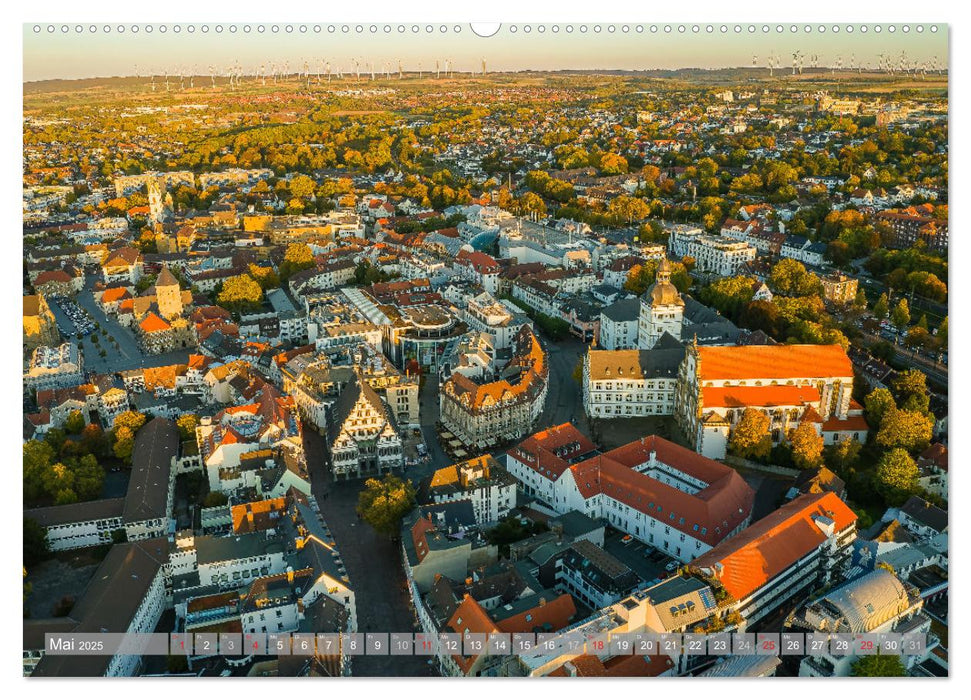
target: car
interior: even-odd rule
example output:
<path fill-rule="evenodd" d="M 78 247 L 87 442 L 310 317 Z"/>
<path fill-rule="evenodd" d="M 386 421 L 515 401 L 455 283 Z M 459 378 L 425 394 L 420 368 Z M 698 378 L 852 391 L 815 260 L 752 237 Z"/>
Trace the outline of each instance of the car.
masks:
<path fill-rule="evenodd" d="M 629 535 L 625 535 L 621 538 L 621 542 L 625 545 L 629 545 L 633 540 L 632 536 L 628 534 Z"/>
<path fill-rule="evenodd" d="M 677 560 L 671 560 L 665 567 L 666 572 L 672 572 L 676 571 L 680 564 Z"/>

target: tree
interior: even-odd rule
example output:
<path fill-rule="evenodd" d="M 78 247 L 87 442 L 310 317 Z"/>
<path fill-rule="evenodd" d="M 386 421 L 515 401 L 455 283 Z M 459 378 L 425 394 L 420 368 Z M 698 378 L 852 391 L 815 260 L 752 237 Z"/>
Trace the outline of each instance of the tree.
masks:
<path fill-rule="evenodd" d="M 884 453 L 877 465 L 874 477 L 874 488 L 890 503 L 900 503 L 917 490 L 919 473 L 916 463 L 906 450 L 901 448 L 894 448 Z"/>
<path fill-rule="evenodd" d="M 919 412 L 926 415 L 929 411 L 930 396 L 927 389 L 926 376 L 922 371 L 915 369 L 909 369 L 898 374 L 891 385 L 891 391 L 899 407 L 903 410 Z"/>
<path fill-rule="evenodd" d="M 605 153 L 600 161 L 600 170 L 602 175 L 616 175 L 628 172 L 628 163 L 626 159 L 619 155 L 611 153 Z"/>
<path fill-rule="evenodd" d="M 23 566 L 31 566 L 47 558 L 49 554 L 49 548 L 46 536 L 46 529 L 30 518 L 24 516 L 23 521 Z"/>
<path fill-rule="evenodd" d="M 415 489 L 409 480 L 403 480 L 391 474 L 387 474 L 383 479 L 368 479 L 365 484 L 365 489 L 359 494 L 357 514 L 378 532 L 392 537 L 398 534 L 402 517 L 414 507 L 415 499 Z"/>
<path fill-rule="evenodd" d="M 830 446 L 824 449 L 824 456 L 825 462 L 829 468 L 836 472 L 841 472 L 856 465 L 863 445 L 855 438 L 841 440 Z"/>
<path fill-rule="evenodd" d="M 223 493 L 216 491 L 212 491 L 208 493 L 203 501 L 203 506 L 207 508 L 225 505 L 228 503 L 228 497 Z"/>
<path fill-rule="evenodd" d="M 883 320 L 887 318 L 889 311 L 889 301 L 886 293 L 882 293 L 878 300 L 874 305 L 872 310 L 874 315 L 877 319 Z"/>
<path fill-rule="evenodd" d="M 297 273 L 315 266 L 315 262 L 313 254 L 309 246 L 304 243 L 292 243 L 288 245 L 284 258 L 279 268 L 279 274 L 280 280 L 284 282 Z"/>
<path fill-rule="evenodd" d="M 180 436 L 183 441 L 191 440 L 195 440 L 195 431 L 199 422 L 199 417 L 194 414 L 182 414 L 176 421 Z"/>
<path fill-rule="evenodd" d="M 946 315 L 945 317 L 939 326 L 937 332 L 936 337 L 941 347 L 945 351 L 947 351 L 948 345 L 948 318 Z"/>
<path fill-rule="evenodd" d="M 309 177 L 303 174 L 294 176 L 290 181 L 289 186 L 290 193 L 294 197 L 303 198 L 307 198 L 313 195 L 316 189 L 316 183 Z"/>
<path fill-rule="evenodd" d="M 790 431 L 789 440 L 793 459 L 798 469 L 807 469 L 818 466 L 821 460 L 823 448 L 823 437 L 817 433 L 815 427 L 809 421 L 803 421 L 794 429 Z"/>
<path fill-rule="evenodd" d="M 113 423 L 113 430 L 116 431 L 121 428 L 127 428 L 133 434 L 137 432 L 147 421 L 147 416 L 139 412 L 130 410 L 121 413 L 116 416 Z"/>
<path fill-rule="evenodd" d="M 246 273 L 229 278 L 225 281 L 217 299 L 219 304 L 227 309 L 238 313 L 258 309 L 262 301 L 263 292 L 258 282 Z"/>
<path fill-rule="evenodd" d="M 78 410 L 73 410 L 69 415 L 65 422 L 65 428 L 68 434 L 73 435 L 77 435 L 81 433 L 85 426 L 85 422 L 84 415 Z"/>
<path fill-rule="evenodd" d="M 899 656 L 878 654 L 877 655 L 861 656 L 851 665 L 851 676 L 858 677 L 902 677 L 907 674 Z"/>
<path fill-rule="evenodd" d="M 911 316 L 907 299 L 902 297 L 891 313 L 891 322 L 899 329 L 905 328 L 910 322 Z"/>
<path fill-rule="evenodd" d="M 768 456 L 772 447 L 771 438 L 769 434 L 770 418 L 766 412 L 750 407 L 745 409 L 735 426 L 731 434 L 728 447 L 731 452 L 737 456 L 744 458 L 764 458 Z"/>
<path fill-rule="evenodd" d="M 914 453 L 925 449 L 928 445 L 932 436 L 933 425 L 931 418 L 918 412 L 895 409 L 887 412 L 883 417 L 876 438 L 876 443 L 882 447 L 889 448 L 903 448 Z"/>
<path fill-rule="evenodd" d="M 771 271 L 769 281 L 770 286 L 782 295 L 793 296 L 805 296 L 818 295 L 822 293 L 822 283 L 818 276 L 807 271 L 802 263 L 790 258 L 786 258 L 776 264 Z"/>
<path fill-rule="evenodd" d="M 115 440 L 113 447 L 113 453 L 117 458 L 122 460 L 126 463 L 130 464 L 133 451 L 134 441 L 134 434 L 128 427 L 122 427 L 114 430 Z"/>
<path fill-rule="evenodd" d="M 887 412 L 896 409 L 896 403 L 894 397 L 888 389 L 883 388 L 879 388 L 870 392 L 864 400 L 866 412 L 869 424 L 873 426 L 879 426 Z"/>

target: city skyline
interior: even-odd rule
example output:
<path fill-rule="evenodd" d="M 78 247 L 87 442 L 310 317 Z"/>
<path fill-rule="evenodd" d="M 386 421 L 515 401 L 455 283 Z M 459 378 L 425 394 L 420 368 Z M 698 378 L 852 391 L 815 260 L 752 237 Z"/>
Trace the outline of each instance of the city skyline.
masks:
<path fill-rule="evenodd" d="M 889 25 L 871 25 L 865 34 L 856 24 L 852 33 L 819 30 L 815 25 L 809 33 L 804 25 L 770 25 L 767 34 L 759 24 L 751 34 L 748 25 L 730 26 L 724 35 L 717 24 L 710 35 L 703 24 L 693 33 L 694 24 L 681 25 L 595 24 L 549 25 L 503 25 L 492 38 L 478 37 L 467 24 L 441 32 L 443 25 L 404 25 L 405 32 L 398 32 L 399 25 L 372 24 L 208 25 L 213 28 L 203 33 L 202 24 L 182 25 L 178 34 L 170 24 L 162 34 L 157 25 L 150 34 L 142 24 L 134 34 L 128 24 L 125 32 L 77 30 L 74 24 L 49 34 L 45 25 L 37 33 L 33 23 L 24 25 L 24 82 L 171 74 L 225 74 L 229 67 L 237 64 L 244 74 L 253 74 L 262 66 L 289 64 L 289 72 L 302 72 L 305 64 L 312 74 L 329 63 L 334 72 L 354 73 L 354 60 L 360 61 L 360 73 L 383 73 L 386 66 L 396 73 L 399 60 L 405 72 L 431 72 L 449 62 L 455 73 L 480 73 L 484 60 L 489 72 L 596 70 L 625 71 L 767 67 L 771 55 L 778 71 L 791 70 L 794 60 L 805 66 L 875 67 L 885 62 L 943 68 L 948 64 L 948 27 L 921 24 L 923 31 L 889 31 Z"/>

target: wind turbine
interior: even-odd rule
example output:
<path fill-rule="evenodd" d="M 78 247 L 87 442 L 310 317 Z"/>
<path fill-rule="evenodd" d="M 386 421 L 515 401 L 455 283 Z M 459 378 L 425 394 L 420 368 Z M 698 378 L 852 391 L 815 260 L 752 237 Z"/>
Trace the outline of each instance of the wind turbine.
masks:
<path fill-rule="evenodd" d="M 483 57 L 481 61 L 482 70 L 482 74 L 484 77 L 487 73 L 487 65 L 485 57 Z"/>
<path fill-rule="evenodd" d="M 435 63 L 436 79 L 440 79 L 440 60 L 436 59 Z"/>

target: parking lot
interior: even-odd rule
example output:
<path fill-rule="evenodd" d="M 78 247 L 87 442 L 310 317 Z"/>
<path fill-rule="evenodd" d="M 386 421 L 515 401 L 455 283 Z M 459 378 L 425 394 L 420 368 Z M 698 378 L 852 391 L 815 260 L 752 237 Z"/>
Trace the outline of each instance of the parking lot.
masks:
<path fill-rule="evenodd" d="M 608 528 L 605 538 L 604 549 L 627 566 L 645 582 L 651 582 L 658 581 L 671 576 L 676 570 L 679 562 L 666 554 L 621 532 Z"/>
<path fill-rule="evenodd" d="M 59 295 L 51 295 L 49 299 L 51 308 L 57 322 L 58 328 L 62 336 L 67 337 L 77 336 L 79 338 L 84 337 L 92 333 L 95 328 L 94 319 L 72 299 Z"/>

